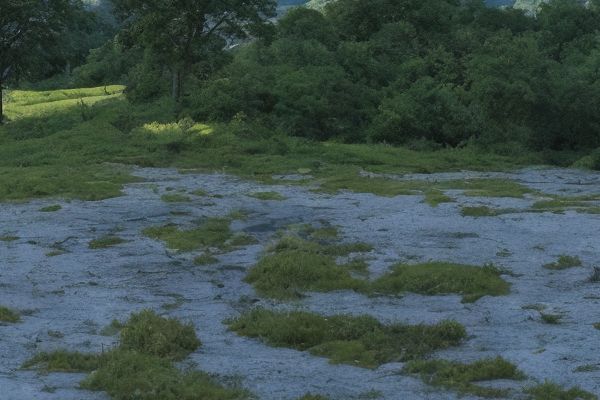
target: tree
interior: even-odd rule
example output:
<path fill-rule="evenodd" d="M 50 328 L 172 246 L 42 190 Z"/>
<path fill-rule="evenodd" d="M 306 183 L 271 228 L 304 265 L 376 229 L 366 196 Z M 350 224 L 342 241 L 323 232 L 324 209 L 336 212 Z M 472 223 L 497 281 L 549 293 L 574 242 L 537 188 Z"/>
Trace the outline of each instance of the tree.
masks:
<path fill-rule="evenodd" d="M 124 23 L 124 30 L 121 34 L 122 41 L 140 45 L 144 48 L 151 51 L 162 64 L 168 66 L 172 79 L 172 97 L 179 101 L 182 85 L 194 64 L 206 57 L 210 57 L 216 46 L 221 49 L 228 45 L 233 45 L 235 40 L 242 40 L 252 36 L 259 36 L 271 30 L 268 18 L 275 16 L 276 0 L 113 0 L 115 15 Z"/>
<path fill-rule="evenodd" d="M 1 0 L 0 5 L 0 123 L 3 123 L 2 100 L 2 92 L 9 80 L 15 80 L 34 72 L 36 68 L 47 68 L 46 61 L 53 56 L 51 49 L 58 48 L 57 43 L 62 33 L 73 12 L 81 10 L 83 6 L 80 0 Z"/>

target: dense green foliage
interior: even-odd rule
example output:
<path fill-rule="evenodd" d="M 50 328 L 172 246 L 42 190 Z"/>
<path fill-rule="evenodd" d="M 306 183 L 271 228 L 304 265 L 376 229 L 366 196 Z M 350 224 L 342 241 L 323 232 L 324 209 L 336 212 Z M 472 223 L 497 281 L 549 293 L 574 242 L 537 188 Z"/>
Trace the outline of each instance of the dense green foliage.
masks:
<path fill-rule="evenodd" d="M 326 317 L 306 312 L 277 312 L 264 309 L 253 309 L 230 322 L 230 329 L 241 335 L 260 339 L 273 346 L 280 347 L 288 347 L 328 358 L 334 363 L 344 363 L 367 368 L 374 368 L 387 362 L 412 360 L 426 355 L 437 350 L 459 345 L 466 336 L 465 327 L 454 321 L 443 321 L 433 325 L 406 325 L 400 324 L 384 325 L 371 316 L 359 316 L 337 315 Z"/>

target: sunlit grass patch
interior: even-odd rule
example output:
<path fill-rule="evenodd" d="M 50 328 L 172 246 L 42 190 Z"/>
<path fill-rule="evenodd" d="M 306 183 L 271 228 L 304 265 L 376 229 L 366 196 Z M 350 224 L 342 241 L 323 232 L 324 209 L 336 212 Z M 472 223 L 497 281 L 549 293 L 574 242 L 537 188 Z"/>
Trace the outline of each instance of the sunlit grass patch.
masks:
<path fill-rule="evenodd" d="M 560 255 L 557 261 L 552 263 L 544 264 L 543 267 L 547 269 L 556 270 L 568 269 L 569 268 L 581 266 L 582 262 L 579 257 L 575 256 L 565 255 Z"/>
<path fill-rule="evenodd" d="M 171 318 L 164 318 L 149 310 L 144 310 L 138 313 L 132 314 L 128 321 L 125 323 L 120 332 L 120 347 L 124 350 L 134 350 L 138 352 L 165 358 L 178 360 L 183 358 L 198 348 L 201 344 L 196 335 L 194 328 L 191 324 L 182 324 L 178 320 Z"/>
<path fill-rule="evenodd" d="M 18 312 L 12 309 L 2 306 L 0 306 L 0 322 L 11 323 L 16 323 L 20 321 L 20 316 Z"/>
<path fill-rule="evenodd" d="M 96 370 L 100 365 L 100 360 L 101 356 L 97 354 L 84 353 L 67 351 L 63 349 L 50 352 L 43 352 L 36 355 L 24 363 L 22 367 L 27 369 L 34 368 L 47 372 L 90 372 Z"/>
<path fill-rule="evenodd" d="M 243 336 L 257 338 L 274 347 L 287 347 L 302 351 L 309 351 L 311 354 L 329 358 L 332 363 L 343 363 L 368 368 L 374 368 L 382 364 L 394 361 L 405 361 L 422 357 L 436 350 L 458 345 L 467 337 L 463 326 L 453 321 L 444 321 L 434 325 L 405 325 L 401 324 L 385 325 L 370 316 L 358 316 L 338 315 L 325 317 L 307 312 L 280 312 L 263 309 L 254 309 L 229 322 L 230 329 Z"/>
<path fill-rule="evenodd" d="M 486 295 L 497 296 L 509 294 L 510 284 L 501 278 L 501 271 L 491 265 L 482 267 L 442 262 L 429 262 L 424 264 L 408 265 L 401 264 L 393 267 L 391 271 L 373 282 L 371 291 L 384 294 L 400 294 L 404 292 L 412 292 L 427 295 L 450 294 L 458 294 L 463 296 L 463 302 L 473 302 Z"/>
<path fill-rule="evenodd" d="M 91 249 L 102 249 L 112 247 L 126 242 L 126 240 L 117 236 L 112 235 L 108 235 L 97 239 L 95 239 L 89 242 L 88 247 Z"/>
<path fill-rule="evenodd" d="M 245 390 L 224 388 L 207 375 L 201 372 L 181 372 L 169 361 L 156 356 L 125 350 L 109 352 L 105 357 L 100 368 L 86 378 L 81 384 L 82 388 L 95 391 L 104 391 L 115 400 L 129 400 L 133 399 L 154 400 L 203 400 L 207 399 L 216 400 L 237 400 L 249 398 L 249 394 Z"/>
<path fill-rule="evenodd" d="M 598 400 L 597 396 L 593 394 L 576 387 L 566 389 L 552 382 L 547 381 L 536 386 L 525 389 L 525 393 L 529 395 L 528 400 Z"/>
<path fill-rule="evenodd" d="M 433 360 L 425 361 L 417 360 L 408 362 L 402 372 L 409 374 L 417 374 L 427 383 L 435 386 L 439 386 L 456 391 L 462 394 L 470 394 L 475 396 L 501 398 L 505 397 L 509 394 L 507 390 L 477 386 L 477 382 L 502 379 L 519 380 L 524 378 L 524 374 L 518 370 L 516 366 L 500 357 L 480 360 L 469 364 L 466 364 L 444 360 Z"/>
<path fill-rule="evenodd" d="M 56 205 L 52 205 L 40 208 L 39 211 L 42 212 L 54 212 L 58 211 L 62 209 L 62 206 L 57 204 Z"/>
<path fill-rule="evenodd" d="M 187 202 L 191 201 L 191 198 L 185 195 L 177 193 L 168 193 L 170 194 L 165 194 L 161 196 L 161 200 L 165 202 Z"/>
<path fill-rule="evenodd" d="M 231 219 L 227 218 L 209 218 L 197 227 L 187 230 L 181 230 L 175 225 L 166 225 L 162 226 L 145 228 L 142 233 L 149 238 L 165 242 L 166 246 L 171 249 L 186 252 L 209 247 L 224 248 L 227 241 L 233 237 L 230 227 Z"/>
<path fill-rule="evenodd" d="M 283 237 L 274 245 L 269 248 L 267 252 L 247 274 L 245 281 L 252 284 L 259 294 L 272 298 L 283 299 L 294 299 L 301 298 L 306 291 L 320 291 L 325 292 L 337 290 L 365 290 L 368 285 L 366 281 L 354 278 L 351 273 L 357 265 L 339 265 L 336 261 L 336 257 L 356 252 L 370 251 L 371 246 L 360 243 L 341 243 L 323 244 L 290 235 Z"/>
<path fill-rule="evenodd" d="M 248 196 L 262 200 L 282 201 L 286 199 L 286 197 L 277 192 L 271 191 L 268 191 L 264 192 L 257 192 L 249 193 Z"/>

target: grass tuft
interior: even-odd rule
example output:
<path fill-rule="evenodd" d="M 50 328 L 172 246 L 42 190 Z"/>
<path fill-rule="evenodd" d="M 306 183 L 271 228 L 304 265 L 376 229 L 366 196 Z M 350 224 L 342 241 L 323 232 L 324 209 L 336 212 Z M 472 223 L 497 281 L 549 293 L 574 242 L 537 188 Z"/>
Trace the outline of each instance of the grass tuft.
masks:
<path fill-rule="evenodd" d="M 0 306 L 0 322 L 11 323 L 16 323 L 20 321 L 20 316 L 18 312 L 3 306 Z"/>
<path fill-rule="evenodd" d="M 156 227 L 150 227 L 143 230 L 142 233 L 149 238 L 165 242 L 166 246 L 171 249 L 186 252 L 209 247 L 222 248 L 226 247 L 226 243 L 233 235 L 230 229 L 230 224 L 231 220 L 228 218 L 209 218 L 198 227 L 188 230 L 180 230 L 174 225 L 167 225 Z"/>
<path fill-rule="evenodd" d="M 176 202 L 187 202 L 191 201 L 191 198 L 185 195 L 180 194 L 176 193 L 168 193 L 170 194 L 165 194 L 161 196 L 161 200 L 165 202 L 175 203 Z"/>
<path fill-rule="evenodd" d="M 10 242 L 19 240 L 20 238 L 20 237 L 12 235 L 3 235 L 5 236 L 0 236 L 0 241 L 6 242 Z"/>
<path fill-rule="evenodd" d="M 256 199 L 264 200 L 281 201 L 286 200 L 286 197 L 277 192 L 272 191 L 269 191 L 265 192 L 256 192 L 248 194 L 249 197 L 258 198 Z"/>
<path fill-rule="evenodd" d="M 230 329 L 241 335 L 253 338 L 259 338 L 274 347 L 287 347 L 302 351 L 309 351 L 311 354 L 329 358 L 332 363 L 343 363 L 368 368 L 374 368 L 382 364 L 394 361 L 405 361 L 422 357 L 436 350 L 458 345 L 467 336 L 464 327 L 455 321 L 444 321 L 434 325 L 405 325 L 401 324 L 385 325 L 370 316 L 357 316 L 339 315 L 326 317 L 306 312 L 280 312 L 263 309 L 254 309 L 229 322 Z"/>
<path fill-rule="evenodd" d="M 206 252 L 194 258 L 194 264 L 197 265 L 201 266 L 205 265 L 216 264 L 219 260 L 208 252 Z"/>
<path fill-rule="evenodd" d="M 509 294 L 510 284 L 500 277 L 501 271 L 491 265 L 482 267 L 442 262 L 430 262 L 425 264 L 408 265 L 400 264 L 393 267 L 392 271 L 373 282 L 371 290 L 377 293 L 390 294 L 399 294 L 403 292 L 412 292 L 427 295 L 450 294 L 455 293 L 463 296 L 463 302 L 473 302 L 486 295 L 497 296 Z"/>
<path fill-rule="evenodd" d="M 439 386 L 456 391 L 462 394 L 469 394 L 484 397 L 506 397 L 508 393 L 504 389 L 489 388 L 478 386 L 475 382 L 503 379 L 519 380 L 524 378 L 524 374 L 518 370 L 516 366 L 500 357 L 480 360 L 469 364 L 466 364 L 444 360 L 435 360 L 423 361 L 419 360 L 411 361 L 403 368 L 403 373 L 414 374 L 418 374 L 423 380 L 423 381 L 435 386 Z"/>
<path fill-rule="evenodd" d="M 39 209 L 40 212 L 54 212 L 58 211 L 62 209 L 62 206 L 57 204 L 56 205 L 52 205 L 44 207 Z"/>
<path fill-rule="evenodd" d="M 593 394 L 576 387 L 567 390 L 554 383 L 546 381 L 542 384 L 525 389 L 525 393 L 529 395 L 529 400 L 598 400 L 597 396 Z"/>
<path fill-rule="evenodd" d="M 103 237 L 90 241 L 88 247 L 91 249 L 102 249 L 112 247 L 126 242 L 126 240 L 116 236 L 108 235 Z"/>
<path fill-rule="evenodd" d="M 196 336 L 194 328 L 191 324 L 181 324 L 177 319 L 167 319 L 159 316 L 151 310 L 144 310 L 140 312 L 132 314 L 130 318 L 122 328 L 120 334 L 121 348 L 125 350 L 134 350 L 141 353 L 166 358 L 178 360 L 183 358 L 198 348 L 201 344 Z"/>
<path fill-rule="evenodd" d="M 36 368 L 46 372 L 90 372 L 96 370 L 100 365 L 101 356 L 96 354 L 81 353 L 77 352 L 72 352 L 65 350 L 59 350 L 48 353 L 44 352 L 40 353 L 24 363 L 22 367 L 27 369 L 32 368 Z"/>
<path fill-rule="evenodd" d="M 559 255 L 557 262 L 550 263 L 543 265 L 544 268 L 554 270 L 561 270 L 570 268 L 580 266 L 582 265 L 582 261 L 577 256 Z"/>

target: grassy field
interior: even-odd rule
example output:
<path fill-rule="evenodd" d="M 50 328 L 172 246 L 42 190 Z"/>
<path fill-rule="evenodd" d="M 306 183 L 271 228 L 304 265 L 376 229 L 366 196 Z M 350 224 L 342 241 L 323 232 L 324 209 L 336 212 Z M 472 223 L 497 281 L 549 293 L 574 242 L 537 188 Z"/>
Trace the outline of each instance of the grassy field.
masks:
<path fill-rule="evenodd" d="M 319 143 L 275 134 L 245 123 L 236 122 L 226 125 L 205 125 L 186 118 L 176 121 L 174 105 L 166 98 L 149 104 L 133 105 L 125 99 L 123 86 L 47 91 L 9 91 L 6 107 L 7 124 L 0 126 L 0 201 L 17 201 L 50 196 L 96 200 L 119 195 L 122 185 L 133 180 L 126 165 L 155 166 L 171 166 L 186 170 L 219 170 L 267 182 L 273 174 L 303 174 L 320 182 L 325 191 L 344 189 L 390 195 L 400 194 L 408 189 L 386 179 L 372 179 L 359 176 L 361 170 L 380 173 L 433 172 L 465 169 L 478 170 L 503 170 L 540 162 L 539 158 L 529 155 L 507 157 L 483 153 L 474 147 L 433 151 L 417 151 L 383 145 L 347 144 L 332 142 Z"/>

